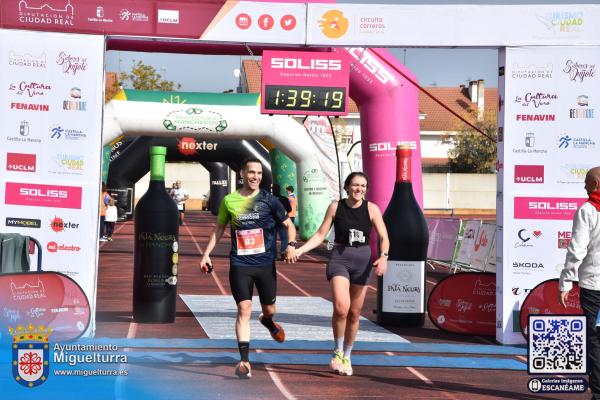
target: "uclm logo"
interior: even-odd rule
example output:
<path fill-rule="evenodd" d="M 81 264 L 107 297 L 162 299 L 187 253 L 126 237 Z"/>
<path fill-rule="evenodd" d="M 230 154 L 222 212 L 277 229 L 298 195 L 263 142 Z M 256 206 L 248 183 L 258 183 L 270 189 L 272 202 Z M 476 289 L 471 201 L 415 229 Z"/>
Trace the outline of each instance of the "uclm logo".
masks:
<path fill-rule="evenodd" d="M 11 153 L 7 153 L 7 157 L 6 168 L 7 171 L 26 172 L 36 172 L 36 154 Z"/>
<path fill-rule="evenodd" d="M 276 69 L 289 69 L 312 70 L 329 70 L 340 71 L 342 68 L 342 61 L 335 59 L 311 59 L 307 60 L 298 58 L 275 57 L 271 59 L 271 68 Z"/>
<path fill-rule="evenodd" d="M 514 183 L 532 183 L 537 184 L 544 183 L 544 165 L 515 165 Z"/>
<path fill-rule="evenodd" d="M 563 198 L 541 197 L 515 197 L 514 202 L 514 219 L 533 219 L 556 220 L 572 220 L 574 213 L 587 199 L 583 198 Z"/>
<path fill-rule="evenodd" d="M 42 207 L 81 209 L 82 195 L 82 187 L 50 185 L 24 183 L 6 182 L 5 199 L 5 204 Z"/>

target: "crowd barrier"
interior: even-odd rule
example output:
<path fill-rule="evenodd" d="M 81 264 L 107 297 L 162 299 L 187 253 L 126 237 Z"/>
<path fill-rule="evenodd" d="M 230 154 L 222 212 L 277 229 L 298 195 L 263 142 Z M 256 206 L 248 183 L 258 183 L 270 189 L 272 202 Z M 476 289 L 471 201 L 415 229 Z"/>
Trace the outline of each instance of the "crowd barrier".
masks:
<path fill-rule="evenodd" d="M 435 269 L 435 265 L 441 265 L 447 267 L 454 273 L 460 270 L 496 272 L 496 227 L 495 223 L 484 222 L 480 219 L 463 220 L 459 218 L 426 218 L 429 230 L 428 265 Z"/>

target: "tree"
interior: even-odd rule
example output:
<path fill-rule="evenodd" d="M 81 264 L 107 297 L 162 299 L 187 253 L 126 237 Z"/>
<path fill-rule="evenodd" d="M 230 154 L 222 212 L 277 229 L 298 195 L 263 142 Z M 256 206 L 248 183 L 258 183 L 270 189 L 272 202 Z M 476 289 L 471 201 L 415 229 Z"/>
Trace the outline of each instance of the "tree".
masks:
<path fill-rule="evenodd" d="M 463 173 L 494 173 L 496 169 L 497 114 L 492 111 L 485 111 L 482 119 L 478 120 L 476 110 L 469 110 L 463 117 L 485 133 L 487 137 L 482 134 L 458 119 L 453 130 L 454 134 L 448 133 L 443 139 L 444 143 L 449 143 L 453 147 L 448 151 L 449 157 L 449 167 L 452 172 Z"/>
<path fill-rule="evenodd" d="M 153 66 L 144 64 L 141 60 L 136 63 L 134 59 L 131 71 L 128 73 L 123 72 L 119 74 L 120 85 L 124 87 L 126 82 L 131 82 L 132 89 L 143 90 L 173 91 L 180 88 L 181 84 L 170 81 L 164 80 L 160 74 L 156 70 Z"/>

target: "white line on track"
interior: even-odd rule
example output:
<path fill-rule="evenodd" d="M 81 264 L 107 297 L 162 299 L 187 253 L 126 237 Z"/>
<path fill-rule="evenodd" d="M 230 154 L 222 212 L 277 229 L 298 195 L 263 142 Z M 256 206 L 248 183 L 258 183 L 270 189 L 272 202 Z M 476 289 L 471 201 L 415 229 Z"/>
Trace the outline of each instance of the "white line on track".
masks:
<path fill-rule="evenodd" d="M 213 270 L 213 271 L 210 275 L 212 276 L 216 283 L 219 289 L 223 295 L 227 295 L 227 293 L 224 288 L 215 270 Z M 182 226 L 186 229 L 200 255 L 204 254 L 203 253 L 197 241 L 188 226 L 184 223 Z"/>
<path fill-rule="evenodd" d="M 277 373 L 267 364 L 264 364 L 265 369 L 276 386 L 282 394 L 287 400 L 296 400 L 296 397 L 289 392 Z M 263 353 L 264 351 L 260 349 L 256 349 L 256 353 Z"/>

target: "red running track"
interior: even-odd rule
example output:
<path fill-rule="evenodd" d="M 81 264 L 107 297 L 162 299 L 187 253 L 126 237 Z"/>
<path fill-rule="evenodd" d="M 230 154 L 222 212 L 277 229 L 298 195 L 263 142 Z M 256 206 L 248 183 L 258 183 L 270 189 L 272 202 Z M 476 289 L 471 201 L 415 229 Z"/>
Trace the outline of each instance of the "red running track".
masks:
<path fill-rule="evenodd" d="M 253 365 L 253 379 L 243 381 L 235 378 L 232 364 L 178 364 L 176 369 L 161 370 L 160 375 L 177 374 L 179 380 L 192 387 L 199 378 L 209 379 L 212 390 L 216 388 L 220 398 L 239 399 L 449 399 L 457 400 L 472 399 L 589 399 L 589 394 L 548 395 L 532 394 L 526 389 L 529 376 L 525 371 L 493 370 L 478 370 L 454 368 L 431 368 L 354 366 L 354 377 L 344 377 L 333 374 L 326 365 Z M 133 262 L 133 222 L 117 223 L 114 241 L 101 243 L 100 250 L 96 337 L 131 338 L 207 338 L 206 334 L 185 304 L 178 297 L 176 322 L 172 324 L 135 324 L 131 318 Z M 230 294 L 228 279 L 228 257 L 229 247 L 228 232 L 211 254 L 215 270 L 212 275 L 202 274 L 199 267 L 200 256 L 216 218 L 207 212 L 186 212 L 186 222 L 180 229 L 180 254 L 178 293 L 214 295 Z M 331 300 L 328 283 L 325 277 L 326 250 L 321 248 L 304 257 L 302 261 L 293 265 L 278 262 L 278 296 L 317 296 Z M 426 325 L 420 329 L 388 328 L 412 342 L 470 344 L 494 344 L 494 338 L 456 335 L 440 331 L 428 319 Z M 373 321 L 376 304 L 376 291 L 372 287 L 368 291 L 362 315 Z M 428 270 L 427 287 L 429 292 L 435 283 L 448 273 L 446 269 Z M 524 357 L 505 356 L 511 358 L 526 361 Z M 156 374 L 156 368 L 152 367 L 151 373 Z"/>

